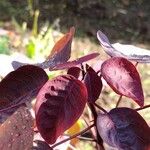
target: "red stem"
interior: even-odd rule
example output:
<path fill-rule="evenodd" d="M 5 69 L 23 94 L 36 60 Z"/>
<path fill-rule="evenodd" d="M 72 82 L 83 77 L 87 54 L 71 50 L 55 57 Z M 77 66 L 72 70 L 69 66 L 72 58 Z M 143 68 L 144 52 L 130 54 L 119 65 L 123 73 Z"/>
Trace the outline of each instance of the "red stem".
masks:
<path fill-rule="evenodd" d="M 78 133 L 71 136 L 70 137 L 63 140 L 57 143 L 50 147 L 52 148 L 52 149 L 57 146 L 68 141 L 69 140 L 70 140 L 80 135 L 81 135 L 96 125 L 94 124 L 91 125 L 85 129 Z"/>
<path fill-rule="evenodd" d="M 134 110 L 139 111 L 150 107 L 150 104 L 136 109 Z"/>
<path fill-rule="evenodd" d="M 121 94 L 116 104 L 116 109 L 118 107 L 122 99 L 122 95 Z"/>
<path fill-rule="evenodd" d="M 104 150 L 103 143 L 103 141 L 100 135 L 99 135 L 97 127 L 95 125 L 95 134 L 92 134 L 95 136 L 93 137 L 97 139 L 96 148 L 98 150 Z M 91 103 L 89 103 L 89 107 L 92 113 L 94 121 L 94 124 L 96 124 L 97 117 L 97 113 L 95 108 L 93 104 Z"/>
<path fill-rule="evenodd" d="M 94 103 L 94 107 L 95 106 L 99 109 L 105 113 L 108 113 L 105 109 L 98 105 L 99 104 Z"/>

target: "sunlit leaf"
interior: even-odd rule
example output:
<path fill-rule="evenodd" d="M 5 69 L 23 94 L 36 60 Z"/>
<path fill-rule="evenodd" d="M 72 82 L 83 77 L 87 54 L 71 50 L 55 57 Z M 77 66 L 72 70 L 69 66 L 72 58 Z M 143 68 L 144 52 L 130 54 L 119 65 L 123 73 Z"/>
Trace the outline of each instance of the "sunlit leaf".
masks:
<path fill-rule="evenodd" d="M 0 127 L 0 149 L 3 150 L 26 150 L 31 149 L 31 148 L 33 144 L 33 130 L 32 128 L 33 124 L 33 120 L 31 115 L 27 107 L 23 106 L 22 106 L 10 116 Z"/>
<path fill-rule="evenodd" d="M 36 117 L 36 124 L 39 131 L 47 143 L 52 144 L 56 141 L 56 140 L 62 133 L 73 125 L 78 119 L 82 113 L 86 103 L 87 97 L 87 91 L 85 85 L 74 77 L 70 75 L 62 75 L 57 77 L 52 80 L 47 81 L 47 83 L 43 86 L 38 95 L 35 107 Z"/>
<path fill-rule="evenodd" d="M 53 61 L 60 62 L 58 61 L 63 62 L 64 62 L 68 60 L 70 58 L 71 50 L 71 45 L 73 37 L 75 32 L 75 28 L 73 27 L 69 29 L 71 30 L 67 33 L 58 41 L 57 42 L 54 46 L 52 50 L 50 55 L 48 57 L 49 59 L 53 58 L 55 60 Z"/>
<path fill-rule="evenodd" d="M 99 114 L 97 121 L 97 127 L 100 135 L 104 141 L 105 142 L 110 145 L 110 146 L 115 147 L 120 150 L 149 150 L 150 142 L 150 129 L 146 122 L 135 110 L 128 108 L 114 108 L 116 109 L 112 109 L 108 114 Z"/>
<path fill-rule="evenodd" d="M 26 52 L 28 57 L 31 58 L 33 58 L 35 55 L 36 50 L 35 45 L 35 44 L 32 40 L 30 40 L 26 47 L 27 51 L 28 52 Z"/>
<path fill-rule="evenodd" d="M 97 37 L 101 45 L 104 49 L 107 54 L 112 57 L 124 57 L 124 58 L 138 62 L 146 63 L 150 63 L 150 51 L 145 49 L 140 48 L 132 45 L 126 45 L 117 43 L 115 44 L 110 44 L 109 40 L 105 34 L 101 31 L 99 30 L 97 33 Z"/>
<path fill-rule="evenodd" d="M 124 58 L 120 57 L 114 57 L 107 60 L 102 64 L 101 69 L 101 73 L 103 77 L 112 89 L 117 93 L 133 99 L 135 102 L 141 106 L 145 105 L 144 104 L 144 100 L 143 91 L 141 83 L 141 80 L 138 72 L 136 69 L 136 68 L 131 62 Z"/>
<path fill-rule="evenodd" d="M 64 35 L 59 41 L 57 41 L 52 50 L 50 55 L 48 56 L 47 60 L 44 61 L 44 62 L 36 64 L 33 65 L 38 66 L 44 69 L 48 68 L 52 68 L 56 66 L 57 64 L 65 62 L 70 58 L 71 52 L 71 46 L 73 37 L 75 32 L 75 28 L 73 27 L 71 27 L 69 32 Z M 12 64 L 13 68 L 16 69 L 21 66 L 22 66 L 27 64 L 23 63 L 17 61 L 13 61 Z"/>
<path fill-rule="evenodd" d="M 72 135 L 76 134 L 76 133 L 80 132 L 80 122 L 78 121 L 72 126 L 70 126 L 72 127 L 68 129 L 67 134 L 71 136 Z M 77 138 L 73 138 L 75 139 L 72 139 L 70 143 L 73 145 L 74 145 L 80 140 Z"/>

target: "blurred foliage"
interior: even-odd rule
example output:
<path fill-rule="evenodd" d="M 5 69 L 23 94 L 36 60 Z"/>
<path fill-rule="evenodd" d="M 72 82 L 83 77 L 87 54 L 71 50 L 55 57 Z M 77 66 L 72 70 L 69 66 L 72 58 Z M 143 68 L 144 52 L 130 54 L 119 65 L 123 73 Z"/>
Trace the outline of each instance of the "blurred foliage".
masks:
<path fill-rule="evenodd" d="M 49 54 L 51 49 L 52 49 L 52 45 L 54 45 L 54 43 L 52 33 L 52 29 L 46 25 L 42 27 L 39 33 L 39 34 L 34 35 L 36 34 L 33 33 L 29 38 L 30 39 L 27 39 L 26 49 L 26 53 L 28 57 L 33 59 L 38 60 L 38 57 L 41 56 L 42 56 L 44 60 L 44 56 L 45 57 Z"/>
<path fill-rule="evenodd" d="M 26 0 L 25 1 L 19 0 L 12 0 L 14 1 L 9 0 L 3 1 L 4 0 L 0 1 L 0 6 L 1 22 L 2 20 L 5 21 L 11 20 L 12 17 L 17 18 L 18 21 L 21 22 L 26 21 L 24 20 L 28 21 L 30 21 L 28 20 L 32 18 L 30 18 L 28 9 L 27 2 Z"/>
<path fill-rule="evenodd" d="M 41 0 L 43 1 L 35 0 L 28 0 L 24 1 L 18 0 L 7 0 L 5 1 L 0 1 L 0 6 L 1 20 L 9 20 L 13 17 L 17 19 L 17 22 L 21 23 L 23 22 L 27 22 L 28 26 L 32 28 L 33 19 L 34 13 L 37 9 L 40 12 L 39 17 L 40 22 L 39 23 L 39 27 L 43 26 L 44 22 L 48 20 L 50 24 L 55 24 L 55 28 L 63 30 L 73 25 L 78 29 L 78 36 L 82 36 L 95 37 L 97 29 L 103 29 L 105 33 L 109 35 L 114 40 L 123 38 L 129 42 L 137 41 L 144 42 L 148 42 L 150 39 L 150 25 L 149 27 L 150 21 L 150 1 L 146 0 L 114 0 L 110 1 L 100 0 L 86 0 L 88 1 L 80 0 Z"/>
<path fill-rule="evenodd" d="M 10 53 L 9 44 L 9 37 L 7 36 L 0 36 L 0 53 L 3 54 L 9 54 Z"/>

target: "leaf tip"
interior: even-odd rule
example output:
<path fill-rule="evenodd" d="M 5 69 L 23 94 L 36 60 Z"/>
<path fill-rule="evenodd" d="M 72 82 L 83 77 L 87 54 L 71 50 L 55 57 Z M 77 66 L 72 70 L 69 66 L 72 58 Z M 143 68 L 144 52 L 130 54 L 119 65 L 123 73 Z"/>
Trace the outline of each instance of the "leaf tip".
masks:
<path fill-rule="evenodd" d="M 70 32 L 73 36 L 75 33 L 75 27 L 73 25 L 70 29 Z"/>
<path fill-rule="evenodd" d="M 144 106 L 144 97 L 139 101 L 140 100 L 136 101 L 139 106 L 142 107 Z"/>
<path fill-rule="evenodd" d="M 97 37 L 100 43 L 100 44 L 104 46 L 109 44 L 110 46 L 110 43 L 108 37 L 100 30 L 98 30 L 97 33 Z"/>

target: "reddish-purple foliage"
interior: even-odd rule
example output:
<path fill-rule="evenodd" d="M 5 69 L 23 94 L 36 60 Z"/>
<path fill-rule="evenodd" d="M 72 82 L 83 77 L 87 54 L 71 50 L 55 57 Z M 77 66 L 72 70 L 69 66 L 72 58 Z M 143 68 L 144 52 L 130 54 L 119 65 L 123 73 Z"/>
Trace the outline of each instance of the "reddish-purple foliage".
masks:
<path fill-rule="evenodd" d="M 97 74 L 91 67 L 87 65 L 86 68 L 86 73 L 84 78 L 84 82 L 87 88 L 88 94 L 88 102 L 92 103 L 96 103 L 95 102 L 98 98 L 101 92 L 102 88 L 102 84 L 101 77 L 97 75 Z"/>
<path fill-rule="evenodd" d="M 114 57 L 105 61 L 102 65 L 101 69 L 101 73 L 103 77 L 112 89 L 117 93 L 133 99 L 135 102 L 141 106 L 145 105 L 144 104 L 144 100 L 143 91 L 141 83 L 141 80 L 138 72 L 136 69 L 136 68 L 131 62 L 124 58 L 120 57 Z"/>
<path fill-rule="evenodd" d="M 71 45 L 73 37 L 75 32 L 75 28 L 73 26 L 68 33 L 67 33 L 58 41 L 57 42 L 54 46 L 50 54 L 47 58 L 48 59 L 41 63 L 35 64 L 33 65 L 38 66 L 44 69 L 48 68 L 52 68 L 56 66 L 57 64 L 66 62 L 70 57 L 71 53 Z M 20 67 L 21 66 L 25 65 L 27 64 L 16 61 L 13 61 L 12 64 L 13 68 L 16 69 Z"/>
<path fill-rule="evenodd" d="M 107 54 L 113 57 L 105 61 L 97 61 L 96 70 L 89 66 L 84 67 L 83 63 L 96 57 L 100 54 L 98 53 L 94 53 L 83 56 L 72 61 L 68 61 L 71 54 L 71 45 L 75 30 L 73 26 L 69 32 L 62 37 L 54 46 L 51 53 L 44 62 L 33 65 L 26 65 L 23 63 L 13 62 L 14 67 L 20 68 L 8 74 L 0 83 L 0 122 L 4 122 L 0 127 L 0 149 L 4 150 L 11 149 L 33 149 L 37 150 L 44 149 L 50 150 L 63 142 L 57 143 L 50 147 L 48 144 L 54 144 L 57 138 L 61 135 L 76 122 L 83 112 L 86 103 L 88 100 L 88 105 L 93 115 L 93 121 L 94 123 L 89 129 L 94 125 L 96 125 L 95 131 L 96 135 L 95 138 L 102 149 L 103 147 L 103 140 L 108 144 L 121 150 L 127 150 L 131 149 L 136 150 L 148 150 L 150 143 L 150 129 L 145 121 L 135 110 L 128 108 L 118 108 L 112 109 L 109 113 L 103 108 L 95 103 L 101 93 L 102 87 L 101 75 L 113 90 L 122 96 L 125 96 L 131 98 L 141 106 L 144 106 L 144 99 L 142 86 L 140 77 L 136 68 L 129 60 L 134 60 L 138 62 L 149 62 L 149 57 L 146 50 L 146 55 L 139 55 L 135 52 L 131 56 L 121 50 L 115 49 L 109 42 L 108 38 L 100 31 L 98 31 L 97 36 L 102 46 L 105 50 Z M 33 139 L 33 132 L 32 128 L 33 122 L 32 118 L 27 108 L 26 109 L 27 101 L 31 103 L 31 99 L 37 96 L 34 108 L 35 112 L 36 126 L 34 123 L 35 131 L 46 141 L 41 141 L 41 139 L 36 139 L 35 142 L 37 145 L 32 145 Z M 67 75 L 61 75 L 51 80 L 47 81 L 48 77 L 46 73 L 43 69 L 48 68 L 52 71 L 55 70 L 68 69 Z M 96 106 L 106 114 L 99 114 L 97 120 L 97 111 Z M 83 81 L 78 80 L 81 70 L 83 75 L 81 77 Z M 81 65 L 82 70 L 80 68 L 76 65 Z"/>
<path fill-rule="evenodd" d="M 75 32 L 75 28 L 73 27 L 69 29 L 71 30 L 67 33 L 58 41 L 57 42 L 54 46 L 52 50 L 50 56 L 49 54 L 48 59 L 53 59 L 54 63 L 65 62 L 70 58 L 71 50 L 71 45 L 73 37 Z"/>
<path fill-rule="evenodd" d="M 22 106 L 14 112 L 0 127 L 0 149 L 3 150 L 20 150 L 31 149 L 33 141 L 33 128 L 32 130 L 33 124 L 33 120 L 29 111 L 27 107 L 23 106 Z"/>
<path fill-rule="evenodd" d="M 107 114 L 99 114 L 97 121 L 97 126 L 99 133 L 103 139 L 106 143 L 121 150 L 131 150 L 129 149 L 138 150 L 148 150 L 148 148 L 150 145 L 150 129 L 146 122 L 135 110 L 128 108 L 124 108 L 117 108 L 113 109 Z"/>
<path fill-rule="evenodd" d="M 47 143 L 53 144 L 56 140 L 63 132 L 69 128 L 75 123 L 82 113 L 86 103 L 87 99 L 87 91 L 85 85 L 74 77 L 70 75 L 62 75 L 57 77 L 52 80 L 47 81 L 47 82 L 42 88 L 39 93 L 37 97 L 35 108 L 36 116 L 36 124 L 39 131 Z"/>
<path fill-rule="evenodd" d="M 54 70 L 58 70 L 67 69 L 75 66 L 81 64 L 94 58 L 100 55 L 98 54 L 100 53 L 93 53 L 86 55 L 75 60 L 66 62 L 67 63 L 61 63 L 57 65 L 53 68 L 48 69 L 51 71 Z"/>
<path fill-rule="evenodd" d="M 27 65 L 22 67 L 21 67 L 14 71 L 8 74 L 0 83 L 0 109 L 5 108 L 9 106 L 16 105 L 16 104 L 24 102 L 31 99 L 36 96 L 41 87 L 45 84 L 48 79 L 48 77 L 45 71 L 42 69 L 36 66 L 31 65 Z"/>
<path fill-rule="evenodd" d="M 72 67 L 68 69 L 67 74 L 69 74 L 75 77 L 76 78 L 78 78 L 80 74 L 81 70 L 79 67 Z"/>

